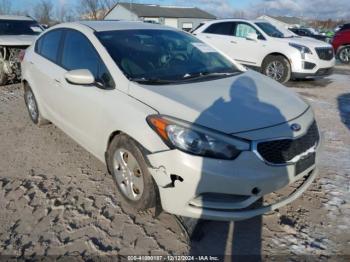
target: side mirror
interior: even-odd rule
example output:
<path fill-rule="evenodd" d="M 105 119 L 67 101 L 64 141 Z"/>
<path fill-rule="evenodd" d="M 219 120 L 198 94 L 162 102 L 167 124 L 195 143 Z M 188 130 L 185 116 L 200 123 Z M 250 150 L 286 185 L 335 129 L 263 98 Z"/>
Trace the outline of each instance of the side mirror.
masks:
<path fill-rule="evenodd" d="M 246 37 L 247 40 L 257 41 L 258 39 L 258 35 L 255 33 L 248 33 Z"/>
<path fill-rule="evenodd" d="M 75 70 L 69 71 L 65 74 L 65 78 L 67 81 L 68 82 L 75 85 L 91 85 L 95 83 L 95 79 L 93 75 L 89 70 L 85 69 L 78 69 L 80 70 Z"/>

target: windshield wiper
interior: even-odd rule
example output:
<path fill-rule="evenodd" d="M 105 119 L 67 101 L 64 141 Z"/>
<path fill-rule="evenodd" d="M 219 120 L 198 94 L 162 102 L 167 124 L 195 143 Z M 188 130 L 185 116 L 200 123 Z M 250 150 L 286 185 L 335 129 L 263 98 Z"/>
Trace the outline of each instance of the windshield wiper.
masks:
<path fill-rule="evenodd" d="M 182 80 L 191 80 L 204 78 L 209 77 L 219 77 L 221 76 L 228 77 L 236 75 L 240 73 L 239 71 L 235 72 L 201 72 L 192 74 L 188 74 L 184 75 Z"/>
<path fill-rule="evenodd" d="M 162 85 L 171 84 L 175 82 L 175 81 L 161 79 L 155 78 L 131 78 L 130 80 L 134 82 L 140 83 L 141 84 L 158 85 Z"/>

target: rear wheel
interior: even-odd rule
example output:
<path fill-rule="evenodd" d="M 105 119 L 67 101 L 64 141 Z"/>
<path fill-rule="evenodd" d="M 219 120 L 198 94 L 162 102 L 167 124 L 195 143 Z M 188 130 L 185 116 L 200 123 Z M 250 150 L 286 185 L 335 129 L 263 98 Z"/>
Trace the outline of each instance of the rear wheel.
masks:
<path fill-rule="evenodd" d="M 285 57 L 277 55 L 272 55 L 265 58 L 265 59 L 262 66 L 262 73 L 275 80 L 281 83 L 285 83 L 290 80 L 291 76 L 291 67 L 288 60 Z"/>
<path fill-rule="evenodd" d="M 341 48 L 340 48 L 338 52 L 338 56 L 339 60 L 343 63 L 348 64 L 350 63 L 350 46 L 345 46 Z"/>
<path fill-rule="evenodd" d="M 31 88 L 26 84 L 24 86 L 24 98 L 25 102 L 30 118 L 34 124 L 38 125 L 39 126 L 49 123 L 48 121 L 41 116 L 38 106 L 37 101 Z"/>
<path fill-rule="evenodd" d="M 5 85 L 7 84 L 7 80 L 6 67 L 7 66 L 6 63 L 5 57 L 3 57 L 3 53 L 0 49 L 0 86 Z"/>
<path fill-rule="evenodd" d="M 122 134 L 116 136 L 111 143 L 109 147 L 107 161 L 109 171 L 110 171 L 117 186 L 118 190 L 122 197 L 122 203 L 124 207 L 130 207 L 135 211 L 143 211 L 156 206 L 157 192 L 156 186 L 149 171 L 144 157 L 142 151 L 137 143 L 126 135 Z"/>

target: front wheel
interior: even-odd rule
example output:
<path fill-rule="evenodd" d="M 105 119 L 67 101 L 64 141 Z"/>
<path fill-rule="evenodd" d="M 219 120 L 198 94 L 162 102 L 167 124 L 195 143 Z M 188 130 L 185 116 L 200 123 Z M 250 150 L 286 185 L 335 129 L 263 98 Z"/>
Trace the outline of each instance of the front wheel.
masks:
<path fill-rule="evenodd" d="M 285 57 L 281 56 L 268 56 L 264 61 L 262 67 L 262 73 L 271 78 L 281 83 L 285 83 L 290 80 L 291 74 L 291 67 L 288 61 Z"/>
<path fill-rule="evenodd" d="M 338 56 L 339 60 L 343 63 L 348 64 L 350 63 L 350 46 L 345 46 L 341 48 L 340 49 L 338 52 Z"/>
<path fill-rule="evenodd" d="M 135 211 L 144 211 L 157 205 L 157 188 L 148 169 L 145 158 L 139 145 L 133 140 L 122 133 L 114 138 L 109 147 L 107 161 L 108 168 L 122 197 L 122 203 L 124 207 L 130 207 Z"/>

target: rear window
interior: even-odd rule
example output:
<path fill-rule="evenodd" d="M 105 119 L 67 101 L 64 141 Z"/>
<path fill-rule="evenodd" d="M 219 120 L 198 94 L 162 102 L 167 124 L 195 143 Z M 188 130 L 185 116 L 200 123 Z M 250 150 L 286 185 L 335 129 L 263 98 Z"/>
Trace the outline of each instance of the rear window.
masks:
<path fill-rule="evenodd" d="M 57 63 L 59 47 L 60 46 L 60 42 L 62 35 L 62 30 L 56 30 L 47 33 L 44 35 L 37 41 L 36 46 L 36 52 L 39 54 L 55 63 Z"/>
<path fill-rule="evenodd" d="M 234 32 L 234 23 L 230 22 L 224 22 L 220 23 L 216 23 L 209 26 L 204 32 L 205 33 L 215 34 L 222 35 L 229 35 L 233 36 Z"/>
<path fill-rule="evenodd" d="M 40 34 L 43 30 L 39 24 L 35 21 L 31 21 L 13 20 L 0 20 L 0 35 L 36 35 Z"/>

